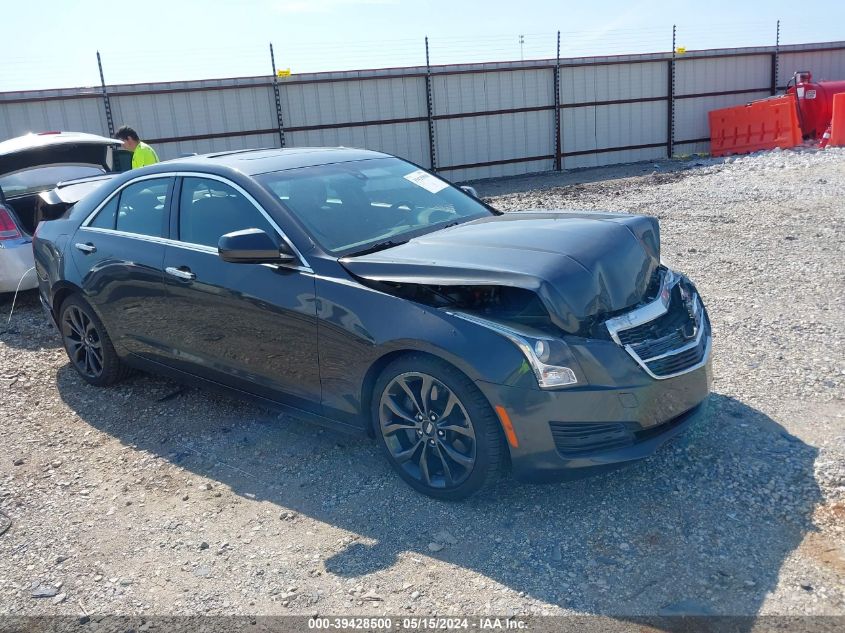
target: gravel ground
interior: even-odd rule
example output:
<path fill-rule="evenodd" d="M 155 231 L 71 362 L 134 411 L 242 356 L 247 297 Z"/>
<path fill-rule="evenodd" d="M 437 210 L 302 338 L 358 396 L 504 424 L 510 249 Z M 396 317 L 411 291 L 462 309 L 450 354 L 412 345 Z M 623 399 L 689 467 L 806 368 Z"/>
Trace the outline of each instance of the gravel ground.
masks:
<path fill-rule="evenodd" d="M 619 617 L 676 613 L 845 615 L 845 291 L 845 150 L 774 152 L 735 160 L 646 165 L 647 174 L 595 182 L 588 172 L 478 184 L 501 209 L 544 207 L 626 210 L 660 217 L 665 258 L 697 281 L 713 320 L 715 381 L 710 418 L 648 460 L 610 474 L 571 483 L 531 486 L 504 481 L 490 495 L 451 505 L 420 497 L 394 477 L 372 441 L 319 430 L 243 403 L 142 375 L 105 391 L 87 386 L 75 375 L 31 292 L 21 297 L 10 325 L 0 327 L 0 614 L 470 614 L 601 614 Z"/>

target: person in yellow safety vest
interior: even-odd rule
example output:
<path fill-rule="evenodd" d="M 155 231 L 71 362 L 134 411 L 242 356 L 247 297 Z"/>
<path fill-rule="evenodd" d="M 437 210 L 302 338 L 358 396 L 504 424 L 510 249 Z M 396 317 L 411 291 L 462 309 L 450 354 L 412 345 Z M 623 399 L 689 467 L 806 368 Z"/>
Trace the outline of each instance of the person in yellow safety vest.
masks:
<path fill-rule="evenodd" d="M 134 129 L 128 126 L 124 125 L 116 132 L 115 137 L 123 142 L 122 148 L 133 152 L 132 157 L 132 168 L 134 169 L 159 162 L 159 159 L 155 151 L 152 147 L 140 140 L 139 136 Z"/>

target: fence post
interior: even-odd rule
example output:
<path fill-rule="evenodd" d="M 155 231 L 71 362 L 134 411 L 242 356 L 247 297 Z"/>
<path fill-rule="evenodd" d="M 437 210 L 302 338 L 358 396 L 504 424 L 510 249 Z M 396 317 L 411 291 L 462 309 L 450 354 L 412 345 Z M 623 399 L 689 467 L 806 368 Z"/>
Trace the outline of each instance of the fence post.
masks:
<path fill-rule="evenodd" d="M 779 65 L 779 47 L 780 25 L 780 21 L 778 19 L 776 29 L 776 38 L 775 51 L 771 57 L 771 94 L 772 96 L 776 95 L 778 87 Z"/>
<path fill-rule="evenodd" d="M 554 115 L 555 127 L 555 171 L 562 171 L 561 123 L 560 92 L 560 32 L 558 29 L 557 34 L 557 43 L 556 62 L 554 70 L 554 103 L 555 111 Z"/>
<path fill-rule="evenodd" d="M 433 116 L 433 102 L 431 74 L 428 37 L 426 35 L 425 40 L 426 72 L 425 79 L 427 102 L 427 114 L 429 137 L 429 146 L 431 170 L 437 172 L 436 150 L 435 141 L 435 130 Z"/>
<path fill-rule="evenodd" d="M 105 111 L 106 115 L 108 132 L 110 137 L 114 137 L 115 130 L 114 129 L 114 125 L 109 96 L 106 87 L 100 52 L 98 50 L 96 54 L 98 65 L 100 78 Z"/>
<path fill-rule="evenodd" d="M 673 25 L 672 34 L 672 48 L 671 57 L 668 63 L 668 92 L 667 115 L 667 158 L 672 158 L 674 150 L 675 116 L 675 100 L 674 96 L 675 90 L 675 68 L 676 46 L 676 25 Z"/>
<path fill-rule="evenodd" d="M 280 98 L 280 92 L 278 82 L 277 68 L 275 62 L 273 44 L 269 43 L 273 76 L 273 86 L 275 101 L 278 130 L 281 149 L 286 147 L 286 145 L 281 105 Z"/>

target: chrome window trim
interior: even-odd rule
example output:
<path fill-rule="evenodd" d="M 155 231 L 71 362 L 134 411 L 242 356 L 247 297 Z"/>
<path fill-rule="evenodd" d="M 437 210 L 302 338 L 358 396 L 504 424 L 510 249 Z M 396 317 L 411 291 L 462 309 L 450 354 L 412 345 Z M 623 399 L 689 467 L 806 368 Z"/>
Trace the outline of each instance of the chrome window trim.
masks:
<path fill-rule="evenodd" d="M 80 226 L 80 230 L 84 230 L 90 232 L 106 234 L 135 239 L 152 243 L 184 249 L 207 254 L 219 257 L 218 251 L 208 246 L 177 241 L 167 238 L 156 237 L 96 227 L 86 227 Z M 269 263 L 259 264 L 259 265 L 275 269 L 283 268 L 313 274 L 313 269 L 306 267 L 280 263 L 278 264 Z"/>
<path fill-rule="evenodd" d="M 128 181 L 122 185 L 99 204 L 95 208 L 80 225 L 81 229 L 148 241 L 199 252 L 203 252 L 219 256 L 218 250 L 208 246 L 166 238 L 156 237 L 116 230 L 88 226 L 97 214 L 128 186 L 142 181 L 161 178 L 189 177 L 216 180 L 233 188 L 247 199 L 259 212 L 276 232 L 281 239 L 288 245 L 300 261 L 300 265 L 282 264 L 261 264 L 273 268 L 282 268 L 296 270 L 313 274 L 313 270 L 307 260 L 301 252 L 292 242 L 277 223 L 249 193 L 236 183 L 224 177 L 203 172 L 175 171 L 139 176 Z"/>

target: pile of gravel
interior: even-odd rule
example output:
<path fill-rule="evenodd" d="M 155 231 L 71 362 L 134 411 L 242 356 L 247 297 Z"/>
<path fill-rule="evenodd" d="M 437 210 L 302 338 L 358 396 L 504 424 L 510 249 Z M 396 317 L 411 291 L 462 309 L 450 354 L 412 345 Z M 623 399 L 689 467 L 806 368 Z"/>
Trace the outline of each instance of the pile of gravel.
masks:
<path fill-rule="evenodd" d="M 500 614 L 603 614 L 624 620 L 638 615 L 685 613 L 764 614 L 845 614 L 845 287 L 845 150 L 774 152 L 724 161 L 708 160 L 639 166 L 646 174 L 587 184 L 555 185 L 590 178 L 589 172 L 481 183 L 481 191 L 514 191 L 491 199 L 501 209 L 550 208 L 610 209 L 655 215 L 661 222 L 664 257 L 697 283 L 713 319 L 715 384 L 710 419 L 644 462 L 589 480 L 536 487 L 505 481 L 491 495 L 452 505 L 417 496 L 393 475 L 372 442 L 319 430 L 239 402 L 142 375 L 107 390 L 88 387 L 74 374 L 33 293 L 24 297 L 9 327 L 0 330 L 0 614 Z"/>

